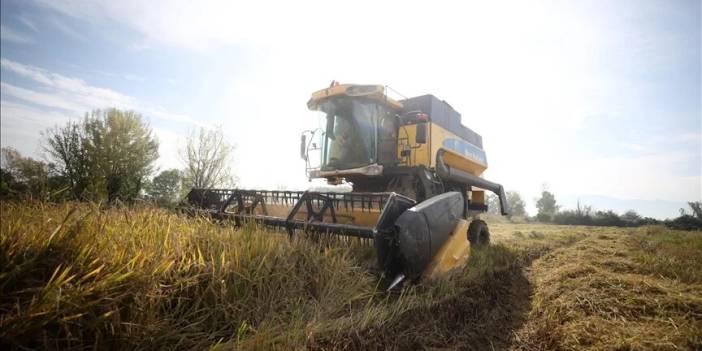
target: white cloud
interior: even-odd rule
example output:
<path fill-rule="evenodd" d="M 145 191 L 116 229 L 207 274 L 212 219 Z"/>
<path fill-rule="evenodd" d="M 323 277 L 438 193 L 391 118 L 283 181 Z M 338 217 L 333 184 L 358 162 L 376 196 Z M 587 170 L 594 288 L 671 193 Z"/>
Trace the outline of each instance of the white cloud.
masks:
<path fill-rule="evenodd" d="M 156 128 L 153 133 L 158 137 L 159 145 L 159 158 L 156 163 L 160 170 L 164 170 L 174 168 L 182 168 L 182 163 L 179 155 L 179 151 L 185 144 L 186 140 L 184 136 L 162 129 Z"/>
<path fill-rule="evenodd" d="M 136 99 L 109 89 L 90 86 L 83 80 L 49 72 L 43 69 L 32 66 L 26 65 L 2 58 L 0 64 L 2 68 L 35 81 L 53 92 L 52 94 L 29 94 L 27 89 L 23 89 L 17 97 L 34 103 L 61 108 L 74 111 L 84 112 L 92 108 L 111 106 L 134 106 Z M 7 94 L 15 94 L 12 90 Z M 64 100 L 64 102 L 59 102 L 55 100 Z"/>
<path fill-rule="evenodd" d="M 677 144 L 684 144 L 693 143 L 702 146 L 702 131 L 698 132 L 691 132 L 683 133 L 670 137 L 662 136 L 658 135 L 652 138 L 652 143 Z"/>
<path fill-rule="evenodd" d="M 9 41 L 22 44 L 30 44 L 34 42 L 32 38 L 28 35 L 17 31 L 11 28 L 4 25 L 0 25 L 0 40 L 5 41 Z"/>
<path fill-rule="evenodd" d="M 53 27 L 61 32 L 67 36 L 81 41 L 85 41 L 86 39 L 85 35 L 81 33 L 72 27 L 68 24 L 67 24 L 55 17 L 50 17 L 49 22 Z"/>
<path fill-rule="evenodd" d="M 585 159 L 572 154 L 574 142 L 588 142 L 579 135 L 584 125 L 595 115 L 622 116 L 627 113 L 625 102 L 640 104 L 636 90 L 647 83 L 609 74 L 598 65 L 621 64 L 638 73 L 650 68 L 674 64 L 686 45 L 672 37 L 664 40 L 639 31 L 632 11 L 605 11 L 609 3 L 564 6 L 554 2 L 458 2 L 450 3 L 358 1 L 340 6 L 322 1 L 302 2 L 158 1 L 90 1 L 57 2 L 45 0 L 41 3 L 69 17 L 100 23 L 120 24 L 139 34 L 139 40 L 131 46 L 146 50 L 164 45 L 211 54 L 222 47 L 241 49 L 240 60 L 253 63 L 241 74 L 224 81 L 212 99 L 221 120 L 229 137 L 237 141 L 237 167 L 244 186 L 273 187 L 286 180 L 291 188 L 305 186 L 296 146 L 300 131 L 315 125 L 313 114 L 304 105 L 312 91 L 322 88 L 333 79 L 344 82 L 390 84 L 408 97 L 430 92 L 451 103 L 463 116 L 464 124 L 482 134 L 491 167 L 487 175 L 510 189 L 522 190 L 530 201 L 545 180 L 560 194 L 597 194 L 646 199 L 681 199 L 687 193 L 699 193 L 699 177 L 686 179 L 666 170 L 690 159 L 661 153 L 646 156 Z M 261 165 L 260 159 L 267 159 L 276 170 L 290 171 L 285 180 Z M 630 142 L 630 148 L 646 148 L 648 143 Z M 694 134 L 680 140 L 700 140 Z M 667 43 L 663 50 L 658 46 L 662 40 Z"/>
<path fill-rule="evenodd" d="M 144 1 L 99 1 L 92 2 L 79 1 L 59 2 L 38 0 L 38 2 L 67 16 L 98 22 L 107 20 L 123 24 L 145 35 L 145 39 L 168 43 L 172 45 L 197 49 L 202 49 L 210 47 L 231 44 L 246 37 L 246 32 L 260 29 L 268 19 L 280 16 L 279 11 L 270 11 L 270 4 L 248 3 L 246 10 L 241 4 L 223 1 L 203 1 L 199 2 L 181 1 Z M 137 46 L 141 47 L 149 45 L 141 41 Z M 251 5 L 257 8 L 251 13 Z"/>
<path fill-rule="evenodd" d="M 322 88 L 333 79 L 345 82 L 390 84 L 407 96 L 432 93 L 446 100 L 463 113 L 465 124 L 481 133 L 489 145 L 488 154 L 492 160 L 501 148 L 510 154 L 517 142 L 525 152 L 536 153 L 539 146 L 555 144 L 554 137 L 544 131 L 544 126 L 570 131 L 579 129 L 588 114 L 587 94 L 596 90 L 591 80 L 579 70 L 590 40 L 578 27 L 573 30 L 578 45 L 565 43 L 564 60 L 547 59 L 556 50 L 534 42 L 563 40 L 551 29 L 566 21 L 539 14 L 528 6 L 518 9 L 534 16 L 527 20 L 545 24 L 543 32 L 530 33 L 543 38 L 531 38 L 520 28 L 528 23 L 526 19 L 511 13 L 502 14 L 500 6 L 478 5 L 438 7 L 403 3 L 397 16 L 385 16 L 394 6 L 374 3 L 371 7 L 360 3 L 343 8 L 343 16 L 323 4 L 299 5 L 303 12 L 268 4 L 217 8 L 212 3 L 198 4 L 198 11 L 188 11 L 176 2 L 174 13 L 195 12 L 194 19 L 167 14 L 148 27 L 138 18 L 123 18 L 121 22 L 167 44 L 198 50 L 225 45 L 243 45 L 255 66 L 220 87 L 222 94 L 215 96 L 218 115 L 235 117 L 224 120 L 225 128 L 239 145 L 237 152 L 242 184 L 273 187 L 282 181 L 274 174 L 260 172 L 260 157 L 275 160 L 276 168 L 291 170 L 290 188 L 304 186 L 303 167 L 295 148 L 261 144 L 266 140 L 275 140 L 286 145 L 296 145 L 300 131 L 316 125 L 315 115 L 304 107 L 311 91 Z M 227 26 L 217 24 L 225 16 Z M 177 20 L 179 29 L 170 32 Z M 432 35 L 437 32 L 454 34 L 450 35 Z M 188 31 L 188 35 L 180 35 L 181 30 Z M 110 17 L 121 17 L 113 12 Z"/>
<path fill-rule="evenodd" d="M 18 20 L 22 23 L 28 28 L 32 30 L 32 31 L 36 33 L 39 32 L 39 31 L 35 23 L 25 16 L 18 16 Z"/>
<path fill-rule="evenodd" d="M 86 112 L 85 105 L 71 101 L 68 101 L 57 95 L 38 92 L 32 90 L 19 87 L 1 81 L 0 85 L 2 89 L 2 93 L 27 102 L 46 107 L 57 108 L 63 110 L 77 112 Z"/>
<path fill-rule="evenodd" d="M 125 80 L 131 81 L 142 82 L 146 81 L 146 78 L 142 76 L 134 75 L 136 74 L 125 74 L 124 77 Z"/>
<path fill-rule="evenodd" d="M 184 115 L 170 112 L 162 107 L 140 102 L 135 98 L 110 89 L 97 87 L 90 85 L 81 79 L 69 77 L 40 68 L 15 62 L 3 57 L 0 61 L 0 67 L 38 83 L 44 91 L 37 91 L 2 82 L 2 93 L 33 104 L 60 109 L 79 115 L 94 109 L 113 107 L 124 109 L 133 109 L 148 116 L 152 116 L 169 121 L 189 123 L 197 125 L 203 124 Z"/>
<path fill-rule="evenodd" d="M 3 121 L 12 118 L 18 118 L 24 120 L 36 122 L 47 119 L 47 118 L 54 122 L 63 122 L 69 119 L 70 115 L 50 109 L 49 110 L 36 108 L 20 103 L 4 100 L 1 100 Z"/>
<path fill-rule="evenodd" d="M 69 120 L 70 115 L 49 109 L 41 109 L 2 99 L 0 103 L 0 139 L 2 146 L 10 146 L 14 147 L 24 154 L 40 157 L 42 148 L 38 145 L 37 141 L 40 136 L 39 132 L 55 125 L 63 124 Z"/>

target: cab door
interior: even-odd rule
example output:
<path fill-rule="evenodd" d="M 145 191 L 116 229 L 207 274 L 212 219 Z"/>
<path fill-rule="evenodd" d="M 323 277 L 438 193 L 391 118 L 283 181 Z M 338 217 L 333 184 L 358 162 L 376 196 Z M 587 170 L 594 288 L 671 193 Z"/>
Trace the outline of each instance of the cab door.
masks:
<path fill-rule="evenodd" d="M 399 121 L 395 114 L 394 114 L 384 109 L 383 113 L 380 114 L 378 124 L 378 163 L 383 165 L 394 166 L 398 164 L 397 153 L 398 133 Z"/>

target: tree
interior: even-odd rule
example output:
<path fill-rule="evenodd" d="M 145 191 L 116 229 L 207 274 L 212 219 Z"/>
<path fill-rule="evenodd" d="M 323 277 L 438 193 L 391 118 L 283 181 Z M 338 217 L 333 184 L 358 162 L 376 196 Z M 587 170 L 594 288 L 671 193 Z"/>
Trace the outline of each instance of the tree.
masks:
<path fill-rule="evenodd" d="M 536 206 L 538 211 L 537 216 L 537 220 L 546 222 L 552 221 L 553 217 L 556 213 L 558 209 L 556 202 L 555 196 L 550 192 L 546 188 L 542 192 L 541 197 L 536 202 Z"/>
<path fill-rule="evenodd" d="M 186 149 L 181 151 L 181 159 L 185 165 L 184 176 L 184 185 L 188 188 L 206 188 L 223 187 L 233 185 L 234 179 L 230 165 L 233 146 L 225 140 L 221 128 L 209 130 L 201 128 L 187 139 Z"/>
<path fill-rule="evenodd" d="M 0 199 L 5 199 L 18 198 L 20 191 L 18 191 L 18 188 L 24 185 L 17 181 L 11 173 L 0 167 Z"/>
<path fill-rule="evenodd" d="M 507 204 L 508 202 L 511 212 L 511 216 L 527 216 L 525 208 L 525 203 L 522 199 L 520 194 L 515 191 L 508 191 L 506 194 L 507 200 Z"/>
<path fill-rule="evenodd" d="M 605 211 L 596 211 L 594 215 L 594 219 L 593 220 L 594 224 L 601 226 L 614 226 L 621 227 L 625 226 L 625 223 L 619 215 L 612 210 L 607 210 Z"/>
<path fill-rule="evenodd" d="M 106 198 L 110 203 L 118 199 L 131 200 L 138 196 L 146 178 L 152 171 L 152 165 L 158 156 L 158 143 L 152 135 L 152 131 L 140 115 L 132 111 L 123 111 L 115 109 L 107 110 L 96 110 L 86 115 L 81 124 L 70 122 L 65 126 L 50 129 L 45 133 L 46 143 L 45 148 L 49 156 L 55 160 L 61 173 L 70 183 L 75 199 L 82 199 L 87 196 L 94 198 Z"/>
<path fill-rule="evenodd" d="M 692 215 L 698 219 L 702 219 L 702 202 L 700 201 L 696 201 L 694 202 L 688 202 L 688 204 L 692 212 Z"/>
<path fill-rule="evenodd" d="M 160 206 L 169 207 L 173 207 L 179 199 L 182 180 L 181 171 L 177 169 L 172 169 L 163 171 L 153 178 L 149 185 L 147 193 L 155 199 Z"/>
<path fill-rule="evenodd" d="M 65 126 L 50 128 L 43 133 L 44 141 L 44 150 L 53 161 L 55 169 L 67 182 L 71 191 L 72 197 L 77 200 L 83 199 L 85 192 L 88 188 L 90 181 L 89 162 L 89 158 L 84 146 L 84 142 L 85 138 L 83 125 L 75 122 L 69 122 Z"/>
<path fill-rule="evenodd" d="M 103 181 L 109 203 L 117 199 L 130 200 L 137 197 L 146 178 L 153 170 L 152 164 L 158 157 L 158 142 L 153 138 L 150 127 L 145 123 L 140 115 L 132 111 L 122 111 L 115 109 L 97 110 L 84 120 L 86 136 L 84 146 L 92 162 L 90 166 L 96 180 Z"/>
<path fill-rule="evenodd" d="M 642 216 L 638 214 L 635 210 L 629 210 L 620 216 L 621 219 L 629 225 L 635 226 L 636 225 L 643 220 Z"/>
<path fill-rule="evenodd" d="M 702 230 L 702 202 L 698 201 L 693 202 L 687 202 L 692 212 L 692 215 L 686 213 L 685 209 L 680 209 L 681 215 L 675 219 L 666 221 L 665 225 L 673 229 L 690 230 Z"/>
<path fill-rule="evenodd" d="M 486 204 L 488 207 L 488 211 L 487 213 L 495 215 L 499 215 L 501 214 L 500 209 L 499 199 L 496 195 L 492 194 L 487 194 L 486 197 Z"/>
<path fill-rule="evenodd" d="M 16 149 L 9 147 L 5 147 L 1 149 L 2 166 L 2 193 L 4 197 L 13 197 L 28 196 L 34 198 L 46 198 L 49 193 L 49 165 L 43 162 L 32 159 L 34 158 L 22 156 Z"/>
<path fill-rule="evenodd" d="M 585 205 L 581 206 L 579 199 L 577 202 L 575 214 L 579 217 L 583 218 L 587 217 L 591 217 L 590 216 L 592 212 L 592 206 L 589 205 Z"/>

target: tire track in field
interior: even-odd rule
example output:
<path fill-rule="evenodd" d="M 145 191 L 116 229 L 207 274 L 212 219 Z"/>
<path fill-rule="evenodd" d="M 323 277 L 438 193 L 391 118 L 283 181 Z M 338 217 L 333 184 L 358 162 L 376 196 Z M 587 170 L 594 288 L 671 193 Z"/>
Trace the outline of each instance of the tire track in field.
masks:
<path fill-rule="evenodd" d="M 398 350 L 433 349 L 496 350 L 510 349 L 515 342 L 516 332 L 526 322 L 532 307 L 533 286 L 526 273 L 534 260 L 538 259 L 555 248 L 550 246 L 540 246 L 518 253 L 512 252 L 512 261 L 508 266 L 498 270 L 490 271 L 463 287 L 461 292 L 436 303 L 406 311 L 397 317 L 378 326 L 361 330 L 352 330 L 342 334 L 316 340 L 307 346 L 311 349 L 328 350 Z M 573 240 L 567 240 L 556 244 L 558 248 L 573 245 L 585 237 L 574 235 Z"/>

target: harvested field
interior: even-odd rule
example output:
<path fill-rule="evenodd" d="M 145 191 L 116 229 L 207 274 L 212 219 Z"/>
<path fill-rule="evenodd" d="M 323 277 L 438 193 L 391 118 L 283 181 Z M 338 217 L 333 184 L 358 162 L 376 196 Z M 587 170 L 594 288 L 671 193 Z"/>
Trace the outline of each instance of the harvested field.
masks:
<path fill-rule="evenodd" d="M 0 343 L 3 348 L 78 349 L 92 348 L 111 349 L 408 349 L 543 350 L 557 349 L 668 350 L 702 348 L 702 233 L 673 231 L 660 227 L 623 229 L 526 224 L 491 223 L 493 246 L 474 252 L 465 268 L 439 280 L 406 287 L 401 292 L 389 294 L 382 291 L 369 268 L 373 266 L 373 248 L 354 243 L 315 242 L 249 227 L 238 230 L 201 219 L 192 219 L 154 208 L 101 208 L 84 204 L 55 205 L 2 203 L 0 224 Z"/>

